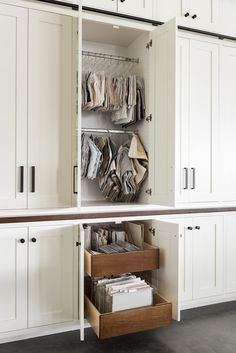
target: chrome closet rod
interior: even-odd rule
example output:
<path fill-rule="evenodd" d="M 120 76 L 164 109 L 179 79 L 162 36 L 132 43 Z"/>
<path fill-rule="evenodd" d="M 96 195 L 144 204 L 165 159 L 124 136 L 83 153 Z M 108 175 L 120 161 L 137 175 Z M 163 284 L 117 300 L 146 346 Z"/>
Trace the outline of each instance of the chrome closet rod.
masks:
<path fill-rule="evenodd" d="M 139 63 L 139 59 L 126 57 L 114 55 L 101 53 L 86 51 L 82 51 L 82 55 L 84 56 L 88 56 L 92 57 L 108 59 L 115 60 L 123 62 L 127 62 L 134 63 L 138 64 Z"/>
<path fill-rule="evenodd" d="M 87 128 L 82 128 L 81 131 L 85 133 L 94 133 L 111 134 L 118 134 L 133 135 L 137 135 L 138 133 L 138 131 L 126 130 L 117 130 L 103 129 Z"/>

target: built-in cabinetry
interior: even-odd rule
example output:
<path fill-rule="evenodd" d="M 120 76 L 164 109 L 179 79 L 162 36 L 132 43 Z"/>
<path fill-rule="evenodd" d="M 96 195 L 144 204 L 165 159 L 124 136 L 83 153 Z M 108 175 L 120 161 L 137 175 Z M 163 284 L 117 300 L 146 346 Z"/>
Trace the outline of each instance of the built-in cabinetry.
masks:
<path fill-rule="evenodd" d="M 0 332 L 4 332 L 76 320 L 77 301 L 76 296 L 78 296 L 78 277 L 77 273 L 78 251 L 77 243 L 78 239 L 78 231 L 72 226 L 63 224 L 59 226 L 53 225 L 22 227 L 1 227 L 0 232 L 0 249 L 1 257 L 0 280 L 1 295 L 0 314 Z"/>
<path fill-rule="evenodd" d="M 71 17 L 35 10 L 29 10 L 25 8 L 0 4 L 1 31 L 0 42 L 3 54 L 0 61 L 2 79 L 0 84 L 1 98 L 1 116 L 0 125 L 2 145 L 0 159 L 3 170 L 1 174 L 1 186 L 0 207 L 4 209 L 29 208 L 67 207 L 72 205 L 72 158 L 73 154 L 72 125 L 74 114 L 73 74 L 72 47 L 72 28 L 73 22 Z"/>
<path fill-rule="evenodd" d="M 235 272 L 236 260 L 235 254 L 236 246 L 236 215 L 234 214 L 229 214 L 225 216 L 224 221 L 224 251 L 225 255 L 224 260 L 225 288 L 225 291 L 227 295 L 235 295 L 236 291 L 236 276 Z"/>

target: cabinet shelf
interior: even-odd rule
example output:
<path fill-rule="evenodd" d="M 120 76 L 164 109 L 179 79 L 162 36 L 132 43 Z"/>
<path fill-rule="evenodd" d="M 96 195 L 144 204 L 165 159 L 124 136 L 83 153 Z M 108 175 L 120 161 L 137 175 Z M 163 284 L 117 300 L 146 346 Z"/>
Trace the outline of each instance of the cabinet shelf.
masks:
<path fill-rule="evenodd" d="M 154 270 L 159 268 L 159 249 L 144 242 L 144 249 L 139 251 L 123 253 L 91 255 L 86 249 L 84 253 L 85 261 L 85 272 L 91 277 L 100 277 L 116 275 L 123 273 L 130 272 L 138 272 Z"/>
<path fill-rule="evenodd" d="M 111 313 L 101 314 L 87 297 L 85 297 L 85 314 L 87 319 L 91 325 L 99 339 L 105 339 L 113 337 L 152 329 L 164 326 L 168 326 L 171 322 L 172 314 L 172 304 L 166 301 L 161 297 L 157 295 L 154 295 L 153 305 L 136 309 L 127 310 Z"/>

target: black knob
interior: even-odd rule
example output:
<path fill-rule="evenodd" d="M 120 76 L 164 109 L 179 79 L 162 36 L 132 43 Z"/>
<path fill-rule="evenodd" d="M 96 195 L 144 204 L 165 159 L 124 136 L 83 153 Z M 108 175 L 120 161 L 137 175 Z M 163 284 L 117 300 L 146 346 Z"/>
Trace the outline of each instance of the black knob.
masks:
<path fill-rule="evenodd" d="M 37 242 L 37 239 L 33 237 L 31 240 L 34 244 L 35 243 Z"/>
<path fill-rule="evenodd" d="M 200 226 L 196 226 L 195 228 L 196 230 L 200 230 L 201 229 Z"/>
<path fill-rule="evenodd" d="M 193 227 L 189 227 L 191 226 L 187 227 L 188 230 L 193 230 Z"/>
<path fill-rule="evenodd" d="M 197 17 L 197 15 L 195 13 L 192 17 L 192 19 L 196 19 Z"/>
<path fill-rule="evenodd" d="M 23 239 L 20 239 L 20 243 L 24 244 L 25 243 L 25 239 L 21 238 Z"/>
<path fill-rule="evenodd" d="M 125 0 L 120 0 L 122 4 L 124 1 L 125 3 Z"/>
<path fill-rule="evenodd" d="M 188 12 L 183 15 L 186 17 L 186 18 L 190 16 L 190 13 Z"/>

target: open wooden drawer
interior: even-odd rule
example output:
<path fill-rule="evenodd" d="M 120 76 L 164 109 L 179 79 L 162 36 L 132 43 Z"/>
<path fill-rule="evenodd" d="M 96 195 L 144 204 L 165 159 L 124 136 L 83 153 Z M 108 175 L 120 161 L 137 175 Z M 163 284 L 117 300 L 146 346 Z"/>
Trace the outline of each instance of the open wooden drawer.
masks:
<path fill-rule="evenodd" d="M 140 272 L 145 271 L 154 270 L 159 268 L 159 249 L 144 242 L 144 249 L 139 251 L 123 253 L 113 254 L 105 254 L 91 255 L 86 249 L 84 254 L 85 260 L 85 271 L 89 276 L 94 277 L 101 277 L 115 275 L 128 272 Z"/>
<path fill-rule="evenodd" d="M 166 301 L 158 295 L 154 295 L 154 304 L 151 306 L 128 310 L 111 313 L 101 314 L 88 298 L 89 297 L 85 297 L 85 314 L 86 318 L 91 325 L 99 339 L 104 339 L 147 330 L 169 325 L 172 319 L 172 304 Z"/>

